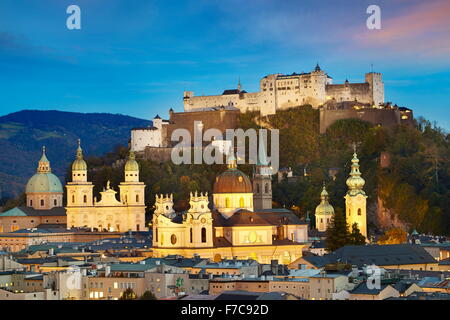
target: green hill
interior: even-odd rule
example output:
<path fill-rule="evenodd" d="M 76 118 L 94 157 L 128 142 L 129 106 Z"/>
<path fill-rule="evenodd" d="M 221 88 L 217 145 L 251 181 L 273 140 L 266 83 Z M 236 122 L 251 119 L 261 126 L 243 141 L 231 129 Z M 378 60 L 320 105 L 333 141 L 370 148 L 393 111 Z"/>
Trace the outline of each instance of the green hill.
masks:
<path fill-rule="evenodd" d="M 24 110 L 0 117 L 0 165 L 0 199 L 13 197 L 23 192 L 26 183 L 30 176 L 34 174 L 41 154 L 42 146 L 46 145 L 48 158 L 51 162 L 53 172 L 63 179 L 69 164 L 73 160 L 77 139 L 81 138 L 86 156 L 100 156 L 110 151 L 117 145 L 127 145 L 130 135 L 130 128 L 149 125 L 150 121 L 117 114 L 93 113 L 89 114 L 55 111 Z"/>

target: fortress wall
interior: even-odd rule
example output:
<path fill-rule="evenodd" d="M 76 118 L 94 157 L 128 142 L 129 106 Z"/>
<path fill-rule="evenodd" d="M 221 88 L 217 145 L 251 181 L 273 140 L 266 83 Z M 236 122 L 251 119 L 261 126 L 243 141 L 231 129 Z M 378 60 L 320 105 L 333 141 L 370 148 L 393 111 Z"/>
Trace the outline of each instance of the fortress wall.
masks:
<path fill-rule="evenodd" d="M 201 121 L 203 125 L 203 133 L 210 128 L 215 128 L 224 133 L 226 129 L 233 129 L 238 128 L 240 111 L 238 110 L 218 110 L 216 111 L 204 111 L 194 112 L 172 113 L 170 119 L 170 123 L 167 127 L 167 139 L 170 145 L 170 141 L 173 131 L 177 129 L 186 129 L 190 132 L 192 141 L 194 138 L 194 121 Z"/>
<path fill-rule="evenodd" d="M 325 133 L 327 128 L 333 124 L 337 120 L 353 118 L 358 119 L 369 122 L 374 125 L 380 125 L 384 127 L 391 128 L 399 124 L 400 124 L 400 112 L 396 109 L 378 109 L 372 108 L 356 109 L 350 108 L 352 109 L 338 110 L 328 110 L 320 109 L 320 132 L 321 134 Z"/>
<path fill-rule="evenodd" d="M 355 101 L 355 98 L 358 102 L 365 103 L 372 103 L 372 96 L 369 83 L 359 83 L 357 84 L 346 84 L 348 85 L 343 84 L 327 85 L 326 88 L 326 94 L 328 98 L 334 98 L 337 102 L 348 101 Z"/>

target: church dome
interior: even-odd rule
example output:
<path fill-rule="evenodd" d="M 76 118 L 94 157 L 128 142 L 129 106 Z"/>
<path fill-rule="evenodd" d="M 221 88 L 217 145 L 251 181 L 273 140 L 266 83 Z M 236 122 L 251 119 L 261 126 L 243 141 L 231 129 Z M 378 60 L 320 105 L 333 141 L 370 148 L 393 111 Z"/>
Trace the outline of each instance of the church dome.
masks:
<path fill-rule="evenodd" d="M 80 140 L 78 140 L 78 147 L 76 156 L 76 160 L 73 162 L 72 167 L 72 171 L 87 171 L 87 164 L 83 158 L 83 154 L 80 143 Z"/>
<path fill-rule="evenodd" d="M 229 165 L 227 170 L 218 176 L 216 178 L 213 188 L 213 193 L 252 193 L 252 184 L 248 176 L 241 171 L 236 168 L 236 163 L 234 162 Z"/>
<path fill-rule="evenodd" d="M 333 206 L 330 205 L 328 201 L 328 193 L 326 190 L 325 185 L 321 193 L 321 202 L 316 208 L 315 212 L 316 216 L 319 215 L 334 215 L 334 210 Z"/>
<path fill-rule="evenodd" d="M 125 165 L 125 171 L 139 171 L 139 165 L 137 161 L 135 159 L 135 153 L 132 151 L 130 151 L 129 159 L 127 161 Z"/>
<path fill-rule="evenodd" d="M 52 173 L 37 173 L 31 177 L 28 182 L 26 186 L 26 193 L 63 193 L 63 188 L 61 183 L 58 177 Z"/>
<path fill-rule="evenodd" d="M 46 156 L 44 146 L 43 150 L 43 154 L 39 162 L 37 173 L 30 178 L 26 186 L 26 193 L 63 193 L 63 188 L 61 183 L 58 177 L 51 172 L 50 163 Z"/>

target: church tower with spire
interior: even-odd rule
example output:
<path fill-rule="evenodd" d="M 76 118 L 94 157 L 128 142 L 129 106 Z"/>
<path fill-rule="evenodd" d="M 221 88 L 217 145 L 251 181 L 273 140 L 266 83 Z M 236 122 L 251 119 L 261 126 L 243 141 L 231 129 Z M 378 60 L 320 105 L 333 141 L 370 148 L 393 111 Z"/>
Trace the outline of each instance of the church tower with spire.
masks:
<path fill-rule="evenodd" d="M 356 147 L 354 147 L 354 152 L 353 157 L 351 161 L 352 162 L 350 176 L 346 181 L 347 186 L 349 188 L 345 196 L 346 212 L 346 221 L 350 228 L 350 232 L 353 224 L 357 223 L 359 229 L 362 235 L 367 238 L 367 229 L 366 206 L 366 201 L 367 197 L 363 189 L 365 181 L 361 176 L 359 161 L 356 151 Z"/>
<path fill-rule="evenodd" d="M 253 175 L 254 209 L 257 210 L 268 209 L 272 209 L 272 169 L 267 160 L 267 156 L 265 152 L 264 144 L 265 143 L 261 142 L 261 149 L 258 156 L 258 160 L 254 170 Z"/>
<path fill-rule="evenodd" d="M 329 204 L 328 199 L 328 193 L 324 183 L 323 188 L 323 189 L 320 196 L 321 200 L 321 202 L 316 208 L 315 214 L 316 228 L 319 232 L 325 232 L 330 224 L 331 220 L 334 215 L 334 208 Z"/>
<path fill-rule="evenodd" d="M 88 216 L 85 217 L 86 209 L 93 207 L 93 191 L 94 185 L 90 182 L 88 182 L 87 175 L 87 171 L 88 169 L 87 164 L 84 158 L 80 140 L 78 140 L 78 147 L 76 153 L 76 158 L 72 164 L 72 181 L 67 183 L 66 187 L 67 191 L 67 224 L 68 228 L 86 225 L 91 223 Z"/>
<path fill-rule="evenodd" d="M 121 202 L 128 205 L 133 206 L 145 207 L 144 197 L 145 191 L 145 184 L 139 181 L 139 165 L 135 159 L 135 153 L 132 151 L 130 151 L 128 160 L 126 161 L 124 169 L 125 181 L 119 185 Z"/>

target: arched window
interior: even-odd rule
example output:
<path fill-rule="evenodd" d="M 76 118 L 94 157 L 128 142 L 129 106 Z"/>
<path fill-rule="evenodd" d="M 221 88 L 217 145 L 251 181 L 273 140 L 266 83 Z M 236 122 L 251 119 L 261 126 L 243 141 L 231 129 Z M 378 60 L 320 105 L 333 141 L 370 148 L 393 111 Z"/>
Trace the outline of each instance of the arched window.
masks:
<path fill-rule="evenodd" d="M 83 198 L 84 203 L 87 203 L 87 195 L 84 195 Z"/>
<path fill-rule="evenodd" d="M 57 204 L 57 199 L 54 199 L 54 206 L 58 205 Z"/>
<path fill-rule="evenodd" d="M 139 195 L 137 193 L 136 197 L 136 201 L 138 204 L 139 200 Z"/>
<path fill-rule="evenodd" d="M 349 209 L 348 212 L 348 216 L 352 215 L 351 214 L 351 209 Z"/>
<path fill-rule="evenodd" d="M 244 208 L 245 206 L 245 202 L 243 197 L 241 197 L 239 201 L 239 204 L 240 208 Z"/>
<path fill-rule="evenodd" d="M 260 192 L 260 186 L 257 182 L 256 186 L 257 188 L 256 187 L 257 191 L 258 195 Z"/>
<path fill-rule="evenodd" d="M 190 228 L 190 243 L 194 242 L 193 241 L 193 230 L 194 229 Z"/>
<path fill-rule="evenodd" d="M 267 182 L 265 185 L 264 191 L 266 194 L 269 193 L 269 185 Z"/>
<path fill-rule="evenodd" d="M 225 200 L 225 206 L 226 208 L 230 208 L 231 207 L 230 198 L 227 197 Z"/>
<path fill-rule="evenodd" d="M 33 202 L 34 201 L 30 200 L 30 208 L 33 204 Z"/>
<path fill-rule="evenodd" d="M 361 214 L 361 208 L 358 208 L 357 214 L 360 216 Z"/>
<path fill-rule="evenodd" d="M 158 242 L 158 228 L 155 228 L 155 242 Z"/>
<path fill-rule="evenodd" d="M 206 235 L 206 229 L 204 226 L 201 230 L 201 239 L 202 243 L 206 243 L 207 242 Z"/>
<path fill-rule="evenodd" d="M 75 197 L 76 196 L 72 195 L 72 203 L 75 203 Z"/>
<path fill-rule="evenodd" d="M 42 198 L 40 202 L 41 206 L 44 206 L 45 203 L 43 199 Z"/>

